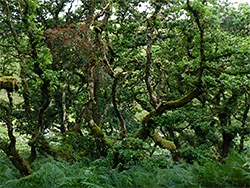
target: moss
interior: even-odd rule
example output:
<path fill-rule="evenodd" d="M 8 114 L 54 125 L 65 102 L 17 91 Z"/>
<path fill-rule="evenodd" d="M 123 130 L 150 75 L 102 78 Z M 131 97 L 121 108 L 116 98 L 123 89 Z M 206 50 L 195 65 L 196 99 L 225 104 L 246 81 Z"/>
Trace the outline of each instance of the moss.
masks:
<path fill-rule="evenodd" d="M 143 128 L 141 128 L 135 133 L 134 138 L 144 139 L 143 140 L 147 138 L 149 134 L 149 131 L 148 131 Z"/>
<path fill-rule="evenodd" d="M 107 146 L 109 148 L 111 147 L 111 143 L 104 137 L 104 134 L 102 130 L 95 124 L 94 125 L 91 129 L 93 135 L 98 138 L 100 142 L 99 144 L 105 146 L 103 147 Z"/>
<path fill-rule="evenodd" d="M 4 77 L 0 77 L 0 89 L 4 89 L 8 91 L 9 92 L 13 92 L 15 90 L 16 92 L 19 88 L 19 83 L 17 79 L 10 76 L 2 76 Z"/>
<path fill-rule="evenodd" d="M 192 91 L 188 93 L 188 94 L 181 98 L 179 100 L 166 102 L 161 104 L 157 110 L 158 111 L 161 113 L 162 112 L 163 112 L 168 109 L 173 109 L 184 106 L 186 104 L 196 97 L 200 95 L 201 93 L 201 91 L 197 89 L 196 89 Z"/>
<path fill-rule="evenodd" d="M 142 124 L 145 124 L 150 121 L 152 117 L 161 115 L 163 113 L 167 110 L 171 109 L 175 109 L 183 106 L 189 102 L 193 99 L 201 94 L 201 91 L 198 89 L 196 89 L 190 92 L 186 95 L 178 100 L 175 101 L 163 102 L 155 108 L 156 109 L 152 111 L 148 114 L 142 119 Z"/>
<path fill-rule="evenodd" d="M 102 130 L 97 126 L 96 126 L 92 128 L 92 133 L 96 136 L 100 138 L 103 138 L 104 136 L 104 134 Z"/>
<path fill-rule="evenodd" d="M 175 144 L 173 142 L 169 141 L 166 140 L 162 138 L 156 130 L 155 130 L 151 132 L 150 131 L 150 136 L 159 147 L 170 150 L 175 150 L 176 148 Z"/>
<path fill-rule="evenodd" d="M 142 124 L 146 124 L 146 122 L 148 122 L 152 117 L 156 115 L 156 110 L 151 111 L 149 114 L 147 114 L 142 120 Z"/>
<path fill-rule="evenodd" d="M 90 152 L 89 149 L 88 149 L 84 150 L 84 151 L 79 153 L 79 156 L 82 157 L 87 156 L 89 153 Z"/>
<path fill-rule="evenodd" d="M 69 162 L 73 162 L 75 161 L 77 156 L 72 145 L 67 143 L 65 144 L 64 144 L 58 147 L 59 148 L 54 148 L 54 152 L 56 153 L 57 157 L 58 157 Z"/>

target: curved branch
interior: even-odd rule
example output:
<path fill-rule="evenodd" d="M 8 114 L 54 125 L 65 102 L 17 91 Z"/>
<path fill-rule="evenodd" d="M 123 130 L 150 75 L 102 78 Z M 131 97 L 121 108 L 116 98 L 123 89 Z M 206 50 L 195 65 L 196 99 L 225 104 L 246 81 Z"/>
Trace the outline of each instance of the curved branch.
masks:
<path fill-rule="evenodd" d="M 142 93 L 139 92 L 135 93 L 135 90 L 134 92 L 133 87 L 131 90 L 134 98 L 137 103 L 140 104 L 143 109 L 149 112 L 153 110 L 152 109 L 147 101 L 143 100 L 142 100 L 138 97 L 137 96 Z"/>
<path fill-rule="evenodd" d="M 146 48 L 147 57 L 145 69 L 145 80 L 147 87 L 148 92 L 153 105 L 155 108 L 158 104 L 158 101 L 156 96 L 154 95 L 152 85 L 151 87 L 150 78 L 150 71 L 152 63 L 152 52 L 153 36 L 152 38 L 153 32 L 153 23 L 151 22 L 154 22 L 156 18 L 156 16 L 160 10 L 160 7 L 157 7 L 153 15 L 148 19 L 147 24 L 148 24 L 147 27 L 147 50 Z"/>
<path fill-rule="evenodd" d="M 156 109 L 152 111 L 148 114 L 142 119 L 142 124 L 146 124 L 148 122 L 152 119 L 152 117 L 161 115 L 162 114 L 167 110 L 178 108 L 183 106 L 188 103 L 192 100 L 198 96 L 202 93 L 199 89 L 196 89 L 190 92 L 185 96 L 178 100 L 174 101 L 164 102 L 157 106 Z"/>
<path fill-rule="evenodd" d="M 196 10 L 191 7 L 190 2 L 191 1 L 187 0 L 187 3 L 188 9 L 193 15 L 196 23 L 199 29 L 200 33 L 200 67 L 198 71 L 198 83 L 197 83 L 200 87 L 201 85 L 200 86 L 201 82 L 201 79 L 205 68 L 204 65 L 205 59 L 205 55 L 204 50 L 205 52 L 204 35 L 204 28 L 200 20 L 200 15 L 199 11 Z"/>
<path fill-rule="evenodd" d="M 8 157 L 12 162 L 14 166 L 18 169 L 22 176 L 26 176 L 32 174 L 33 172 L 23 157 L 21 156 L 16 148 L 16 139 L 13 133 L 13 125 L 11 119 L 11 107 L 6 106 L 4 103 L 0 102 L 0 108 L 2 108 L 5 110 L 6 114 L 6 122 L 7 126 L 8 136 L 10 140 L 10 143 L 8 143 L 4 141 L 0 138 L 0 145 L 1 143 L 0 149 L 1 149 L 5 152 Z"/>

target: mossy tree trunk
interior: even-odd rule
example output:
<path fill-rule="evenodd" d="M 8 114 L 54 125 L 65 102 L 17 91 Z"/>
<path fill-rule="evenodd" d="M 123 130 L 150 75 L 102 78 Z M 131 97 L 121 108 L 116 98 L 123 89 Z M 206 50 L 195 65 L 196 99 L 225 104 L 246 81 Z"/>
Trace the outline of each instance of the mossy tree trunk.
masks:
<path fill-rule="evenodd" d="M 17 149 L 16 148 L 16 139 L 13 133 L 13 126 L 11 118 L 12 110 L 12 100 L 11 96 L 8 91 L 9 105 L 10 106 L 8 106 L 1 102 L 0 104 L 0 108 L 2 108 L 6 113 L 5 122 L 7 126 L 8 135 L 9 139 L 9 143 L 0 139 L 1 146 L 0 147 L 5 153 L 12 162 L 14 166 L 18 169 L 22 176 L 26 176 L 31 174 L 33 172 L 26 161 L 25 160 L 19 153 Z"/>
<path fill-rule="evenodd" d="M 191 101 L 202 93 L 202 76 L 205 68 L 204 64 L 205 60 L 204 48 L 205 50 L 204 41 L 204 29 L 203 25 L 200 21 L 200 17 L 199 13 L 191 7 L 189 0 L 187 0 L 187 6 L 189 11 L 193 14 L 195 22 L 197 25 L 200 32 L 200 37 L 199 44 L 200 54 L 199 67 L 197 73 L 197 80 L 195 84 L 196 88 L 191 91 L 187 94 L 178 100 L 165 102 L 160 102 L 160 98 L 155 96 L 153 88 L 151 85 L 150 76 L 150 71 L 152 64 L 152 46 L 157 37 L 153 38 L 154 26 L 154 22 L 155 22 L 160 11 L 161 7 L 160 5 L 156 5 L 155 11 L 152 16 L 147 19 L 147 47 L 146 51 L 147 53 L 147 57 L 145 69 L 145 78 L 144 78 L 147 88 L 149 97 L 153 108 L 142 120 L 142 126 L 136 133 L 134 137 L 139 138 L 146 139 L 144 138 L 150 137 L 154 140 L 157 145 L 163 148 L 167 148 L 171 150 L 175 150 L 176 146 L 171 142 L 167 141 L 160 137 L 157 131 L 154 130 L 153 124 L 153 117 L 159 116 L 168 110 L 179 108 L 183 106 Z M 157 67 L 161 74 L 161 78 L 163 76 L 161 70 L 159 61 Z M 161 92 L 161 87 L 159 84 L 158 92 Z"/>
<path fill-rule="evenodd" d="M 101 34 L 105 28 L 105 26 L 107 23 L 109 16 L 109 7 L 111 3 L 110 1 L 103 9 L 100 13 L 95 16 L 94 20 L 96 20 L 102 15 L 105 13 L 101 26 L 96 26 L 94 27 L 95 37 L 93 50 L 91 58 L 89 59 L 88 80 L 88 101 L 86 109 L 86 113 L 88 125 L 91 130 L 91 134 L 95 137 L 96 141 L 96 145 L 101 155 L 106 155 L 107 153 L 107 149 L 111 147 L 111 145 L 109 141 L 105 138 L 104 133 L 98 125 L 99 119 L 96 123 L 94 114 L 96 111 L 96 98 L 99 97 L 95 95 L 97 94 L 96 87 L 95 77 L 96 75 L 96 67 L 98 59 L 97 60 L 97 55 L 102 45 Z M 88 149 L 83 154 L 88 153 Z"/>
<path fill-rule="evenodd" d="M 110 143 L 108 142 L 104 136 L 104 135 L 103 131 L 99 128 L 97 124 L 94 120 L 93 114 L 94 110 L 95 97 L 94 93 L 94 83 L 95 67 L 97 59 L 96 56 L 93 56 L 90 60 L 90 66 L 88 76 L 88 90 L 89 98 L 86 111 L 87 118 L 88 124 L 91 130 L 91 134 L 96 138 L 96 144 L 99 151 L 100 151 L 102 152 L 100 153 L 105 155 L 106 151 L 105 150 L 110 147 Z"/>
<path fill-rule="evenodd" d="M 235 90 L 231 92 L 233 93 L 223 105 L 222 108 L 219 108 L 218 116 L 220 121 L 220 125 L 222 128 L 222 141 L 223 139 L 222 146 L 222 154 L 221 152 L 222 158 L 225 158 L 228 154 L 230 150 L 231 147 L 232 149 L 233 139 L 235 138 L 236 134 L 234 131 L 231 131 L 226 128 L 229 126 L 231 127 L 231 117 L 234 111 L 234 106 L 236 106 L 238 101 L 238 97 L 241 91 Z"/>
<path fill-rule="evenodd" d="M 23 45 L 21 41 L 24 40 L 18 36 L 18 32 L 15 28 L 11 20 L 11 15 L 13 10 L 10 7 L 8 1 L 4 0 L 2 3 L 4 10 L 5 17 L 3 20 L 8 27 L 13 38 L 14 45 L 12 46 L 15 48 L 19 58 L 20 59 L 21 75 L 20 75 L 23 80 L 22 85 L 24 88 L 23 97 L 24 95 L 25 110 L 27 117 L 28 121 L 32 122 L 35 126 L 30 128 L 34 131 L 33 132 L 31 140 L 33 140 L 38 137 L 43 131 L 45 127 L 44 121 L 45 117 L 45 112 L 49 105 L 51 100 L 50 79 L 46 75 L 44 71 L 41 67 L 41 59 L 42 58 L 38 57 L 37 50 L 40 42 L 37 38 L 39 34 L 37 28 L 31 28 L 35 25 L 32 19 L 34 17 L 29 15 L 34 13 L 33 8 L 29 1 L 25 1 L 24 3 L 20 4 L 20 8 L 18 13 L 20 14 L 20 19 L 24 24 L 24 30 L 27 34 L 27 44 L 25 44 L 29 46 L 29 51 L 24 51 L 21 46 Z M 39 107 L 36 121 L 32 116 L 32 112 L 29 99 L 31 95 L 29 92 L 29 86 L 25 79 L 27 75 L 26 74 L 27 71 L 25 70 L 24 65 L 27 65 L 26 59 L 27 55 L 30 57 L 30 61 L 33 61 L 34 65 L 32 71 L 41 79 L 42 83 L 40 88 L 41 94 L 41 98 L 39 102 Z M 31 156 L 28 158 L 33 160 L 29 161 L 32 162 L 36 157 L 36 150 L 35 148 L 39 145 L 31 145 Z M 49 151 L 51 150 L 48 144 L 45 145 L 49 147 L 42 148 Z M 44 136 L 40 140 L 44 143 L 45 141 Z"/>

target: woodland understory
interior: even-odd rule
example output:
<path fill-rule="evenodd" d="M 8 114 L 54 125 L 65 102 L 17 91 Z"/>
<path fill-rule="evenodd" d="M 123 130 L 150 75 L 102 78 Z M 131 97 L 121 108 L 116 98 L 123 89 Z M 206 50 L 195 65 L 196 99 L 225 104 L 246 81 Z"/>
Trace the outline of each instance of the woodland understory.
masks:
<path fill-rule="evenodd" d="M 250 103 L 250 8 L 249 4 L 240 4 L 236 7 L 227 2 L 214 0 L 178 0 L 174 1 L 160 0 L 42 0 L 0 0 L 0 187 L 177 187 L 250 187 L 250 119 L 249 115 Z"/>

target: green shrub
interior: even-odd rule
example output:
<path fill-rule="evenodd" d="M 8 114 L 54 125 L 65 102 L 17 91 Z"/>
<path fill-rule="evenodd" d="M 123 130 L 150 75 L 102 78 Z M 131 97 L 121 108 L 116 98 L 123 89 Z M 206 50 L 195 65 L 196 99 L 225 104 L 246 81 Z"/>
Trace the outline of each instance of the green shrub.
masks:
<path fill-rule="evenodd" d="M 200 164 L 202 164 L 208 160 L 210 160 L 211 161 L 213 157 L 213 154 L 209 145 L 204 144 L 194 148 L 192 146 L 188 147 L 181 150 L 181 157 L 187 162 L 193 164 L 191 163 L 198 162 Z"/>
<path fill-rule="evenodd" d="M 123 187 L 155 187 L 159 188 L 164 187 L 250 187 L 250 171 L 249 154 L 240 154 L 236 152 L 232 152 L 228 157 L 223 160 L 223 163 L 213 160 L 208 160 L 202 165 L 196 162 L 193 164 L 184 163 L 176 165 L 168 156 L 153 157 L 150 159 L 144 158 L 134 163 L 126 164 L 128 168 L 121 170 L 119 163 L 114 169 L 113 166 L 113 157 L 111 151 L 106 158 L 102 157 L 97 160 L 89 157 L 85 157 L 73 163 L 61 160 L 56 160 L 39 155 L 37 159 L 32 163 L 31 168 L 35 171 L 32 175 L 25 177 L 21 177 L 19 173 L 15 168 L 7 157 L 0 151 L 0 188 L 14 188 L 18 187 L 23 188 L 43 188 L 48 187 L 52 188 L 77 187 L 107 187 L 111 188 L 116 187 L 118 188 Z"/>
<path fill-rule="evenodd" d="M 11 162 L 5 154 L 0 150 L 0 186 L 5 182 L 9 181 L 7 180 L 12 180 L 18 178 L 20 178 L 21 177 L 19 172 L 18 171 Z"/>
<path fill-rule="evenodd" d="M 198 186 L 196 182 L 195 181 L 194 176 L 191 174 L 192 173 L 181 166 L 174 166 L 173 168 L 167 169 L 168 168 L 163 169 L 155 168 L 150 171 L 140 166 L 135 166 L 126 172 L 131 177 L 132 181 L 132 185 L 131 187 L 160 187 L 190 187 L 190 186 L 194 187 Z"/>
<path fill-rule="evenodd" d="M 220 187 L 233 186 L 240 187 L 249 187 L 250 185 L 250 171 L 249 156 L 245 154 L 240 154 L 234 151 L 228 156 L 228 157 L 224 159 L 222 164 L 216 161 L 209 161 L 202 166 L 198 165 L 197 163 L 194 165 L 195 169 L 194 173 L 201 184 L 207 187 Z"/>

